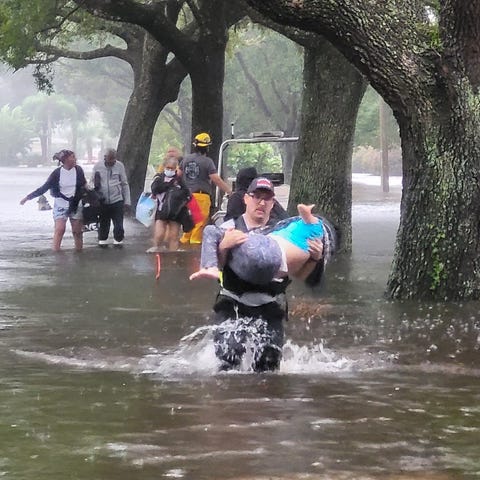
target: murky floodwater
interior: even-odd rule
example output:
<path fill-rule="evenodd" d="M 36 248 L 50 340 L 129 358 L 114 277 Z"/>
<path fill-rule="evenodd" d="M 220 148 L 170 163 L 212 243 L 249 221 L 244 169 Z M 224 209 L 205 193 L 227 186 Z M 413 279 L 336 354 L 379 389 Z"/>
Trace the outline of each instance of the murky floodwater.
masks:
<path fill-rule="evenodd" d="M 148 232 L 130 219 L 127 223 L 127 245 L 122 249 L 98 250 L 94 232 L 85 234 L 86 251 L 75 255 L 70 232 L 64 240 L 64 252 L 51 254 L 52 212 L 38 212 L 35 200 L 20 208 L 17 201 L 45 179 L 50 169 L 0 169 L 0 478 L 31 480 L 120 480 L 172 478 L 197 479 L 309 478 L 336 479 L 410 478 L 447 479 L 480 478 L 479 440 L 480 426 L 480 304 L 427 304 L 390 302 L 383 298 L 398 217 L 398 203 L 388 198 L 385 204 L 364 199 L 354 207 L 354 255 L 336 259 L 329 267 L 327 281 L 320 292 L 308 291 L 296 283 L 291 290 L 291 315 L 281 371 L 273 374 L 218 373 L 211 341 L 209 314 L 216 287 L 211 281 L 191 283 L 187 279 L 198 263 L 198 251 L 162 255 L 161 279 L 155 281 L 155 257 L 144 253 L 148 245 Z"/>

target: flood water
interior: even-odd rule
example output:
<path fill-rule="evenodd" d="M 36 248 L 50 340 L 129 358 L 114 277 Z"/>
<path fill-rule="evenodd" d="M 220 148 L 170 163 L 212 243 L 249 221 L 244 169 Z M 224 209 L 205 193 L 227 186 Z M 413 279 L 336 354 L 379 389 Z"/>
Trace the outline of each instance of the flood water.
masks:
<path fill-rule="evenodd" d="M 336 258 L 328 267 L 326 283 L 315 292 L 295 283 L 290 289 L 290 320 L 285 328 L 288 339 L 279 373 L 218 373 L 213 351 L 209 316 L 216 289 L 214 281 L 188 282 L 188 276 L 198 265 L 198 250 L 161 255 L 161 276 L 155 280 L 155 256 L 144 253 L 149 244 L 149 231 L 131 219 L 126 221 L 126 243 L 123 249 L 97 249 L 95 232 L 85 233 L 85 251 L 75 254 L 69 227 L 60 254 L 51 253 L 52 213 L 39 211 L 35 199 L 22 207 L 18 202 L 27 193 L 43 183 L 51 169 L 0 169 L 0 478 L 34 480 L 238 479 L 461 479 L 480 478 L 480 303 L 438 304 L 387 301 L 383 296 L 390 265 L 399 213 L 398 195 L 383 196 L 378 187 L 359 186 L 354 207 L 354 254 Z"/>

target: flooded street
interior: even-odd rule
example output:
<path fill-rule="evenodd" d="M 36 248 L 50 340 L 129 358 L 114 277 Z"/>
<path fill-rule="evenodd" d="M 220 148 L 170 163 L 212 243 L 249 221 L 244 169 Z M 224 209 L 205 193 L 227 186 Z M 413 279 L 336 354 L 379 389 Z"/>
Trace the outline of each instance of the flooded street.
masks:
<path fill-rule="evenodd" d="M 214 281 L 189 282 L 188 277 L 198 266 L 199 250 L 161 255 L 161 276 L 155 281 L 155 256 L 144 253 L 149 244 L 149 231 L 133 219 L 127 219 L 125 248 L 98 249 L 95 232 L 85 233 L 85 251 L 75 254 L 69 225 L 60 254 L 50 250 L 53 227 L 51 211 L 39 211 L 35 199 L 20 207 L 20 198 L 42 184 L 52 169 L 0 168 L 0 478 L 20 480 L 150 480 L 176 477 L 190 480 L 317 479 L 480 479 L 480 302 L 437 304 L 387 301 L 383 296 L 390 265 L 399 214 L 398 185 L 387 196 L 366 181 L 354 185 L 354 254 L 337 257 L 328 267 L 327 278 L 320 291 L 312 291 L 297 283 L 290 288 L 290 320 L 286 326 L 287 342 L 280 372 L 266 374 L 218 373 L 211 338 L 210 310 L 217 290 Z"/>

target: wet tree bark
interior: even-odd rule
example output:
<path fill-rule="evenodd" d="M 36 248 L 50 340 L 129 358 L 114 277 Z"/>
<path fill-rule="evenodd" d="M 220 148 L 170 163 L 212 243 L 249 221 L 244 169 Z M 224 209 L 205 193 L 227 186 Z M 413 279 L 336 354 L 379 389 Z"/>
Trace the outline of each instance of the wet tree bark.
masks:
<path fill-rule="evenodd" d="M 480 299 L 480 268 L 478 255 L 480 238 L 480 139 L 478 134 L 480 126 L 480 1 L 466 2 L 455 0 L 439 2 L 439 42 L 420 21 L 416 3 L 400 2 L 353 1 L 348 3 L 338 0 L 247 0 L 250 4 L 276 20 L 325 35 L 363 73 L 391 107 L 399 124 L 402 143 L 404 178 L 400 223 L 392 268 L 386 293 L 392 298 L 453 299 Z"/>
<path fill-rule="evenodd" d="M 223 138 L 223 90 L 225 66 L 225 52 L 228 39 L 227 21 L 225 17 L 225 5 L 218 5 L 217 9 L 208 9 L 203 15 L 206 28 L 202 29 L 195 57 L 191 59 L 189 66 L 189 72 L 192 88 L 192 140 L 195 135 L 201 132 L 208 132 L 212 139 L 212 144 L 209 150 L 209 155 L 218 165 L 218 154 Z"/>
<path fill-rule="evenodd" d="M 350 251 L 352 242 L 351 209 L 352 202 L 351 181 L 351 159 L 355 126 L 358 109 L 367 84 L 360 73 L 327 41 L 321 40 L 316 48 L 306 46 L 304 54 L 304 87 L 301 122 L 301 131 L 292 179 L 288 210 L 295 215 L 297 203 L 312 203 L 316 205 L 315 211 L 323 215 L 333 222 L 340 232 L 340 251 Z"/>
<path fill-rule="evenodd" d="M 135 206 L 138 199 L 143 191 L 151 143 L 155 126 L 160 113 L 167 104 L 176 100 L 180 86 L 187 73 L 181 63 L 174 59 L 167 64 L 168 51 L 149 35 L 145 34 L 141 58 L 132 65 L 134 76 L 134 86 L 128 102 L 122 125 L 121 133 L 118 145 L 118 155 L 124 164 L 130 184 L 132 203 Z"/>
<path fill-rule="evenodd" d="M 325 38 L 315 33 L 277 23 L 248 7 L 248 14 L 254 21 L 279 32 L 304 47 L 304 60 L 302 106 L 299 144 L 292 147 L 294 158 L 290 158 L 291 165 L 284 165 L 287 182 L 291 184 L 289 203 L 289 212 L 296 215 L 296 204 L 307 202 L 317 204 L 317 209 L 332 221 L 338 230 L 340 241 L 339 251 L 351 251 L 352 237 L 351 210 L 352 203 L 351 184 L 351 161 L 357 112 L 365 91 L 367 83 L 357 69 L 350 64 Z"/>

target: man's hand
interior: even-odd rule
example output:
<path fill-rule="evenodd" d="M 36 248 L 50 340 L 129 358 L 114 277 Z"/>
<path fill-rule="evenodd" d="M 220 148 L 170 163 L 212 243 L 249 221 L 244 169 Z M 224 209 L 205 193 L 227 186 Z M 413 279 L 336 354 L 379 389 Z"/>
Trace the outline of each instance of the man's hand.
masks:
<path fill-rule="evenodd" d="M 226 230 L 224 237 L 220 243 L 218 247 L 218 257 L 219 267 L 222 268 L 225 266 L 227 259 L 228 253 L 230 249 L 243 243 L 247 240 L 249 235 L 237 229 L 231 228 Z"/>
<path fill-rule="evenodd" d="M 248 234 L 236 229 L 231 228 L 231 229 L 226 230 L 224 237 L 219 245 L 219 252 L 223 252 L 241 244 L 245 242 L 248 238 Z"/>
<path fill-rule="evenodd" d="M 307 242 L 309 246 L 308 251 L 310 254 L 310 258 L 311 260 L 316 262 L 320 261 L 323 257 L 323 241 L 319 238 L 315 238 L 317 239 L 308 240 L 308 242 Z"/>
<path fill-rule="evenodd" d="M 130 216 L 132 212 L 131 205 L 127 205 L 125 204 L 123 208 L 124 213 L 125 214 L 123 215 Z"/>

